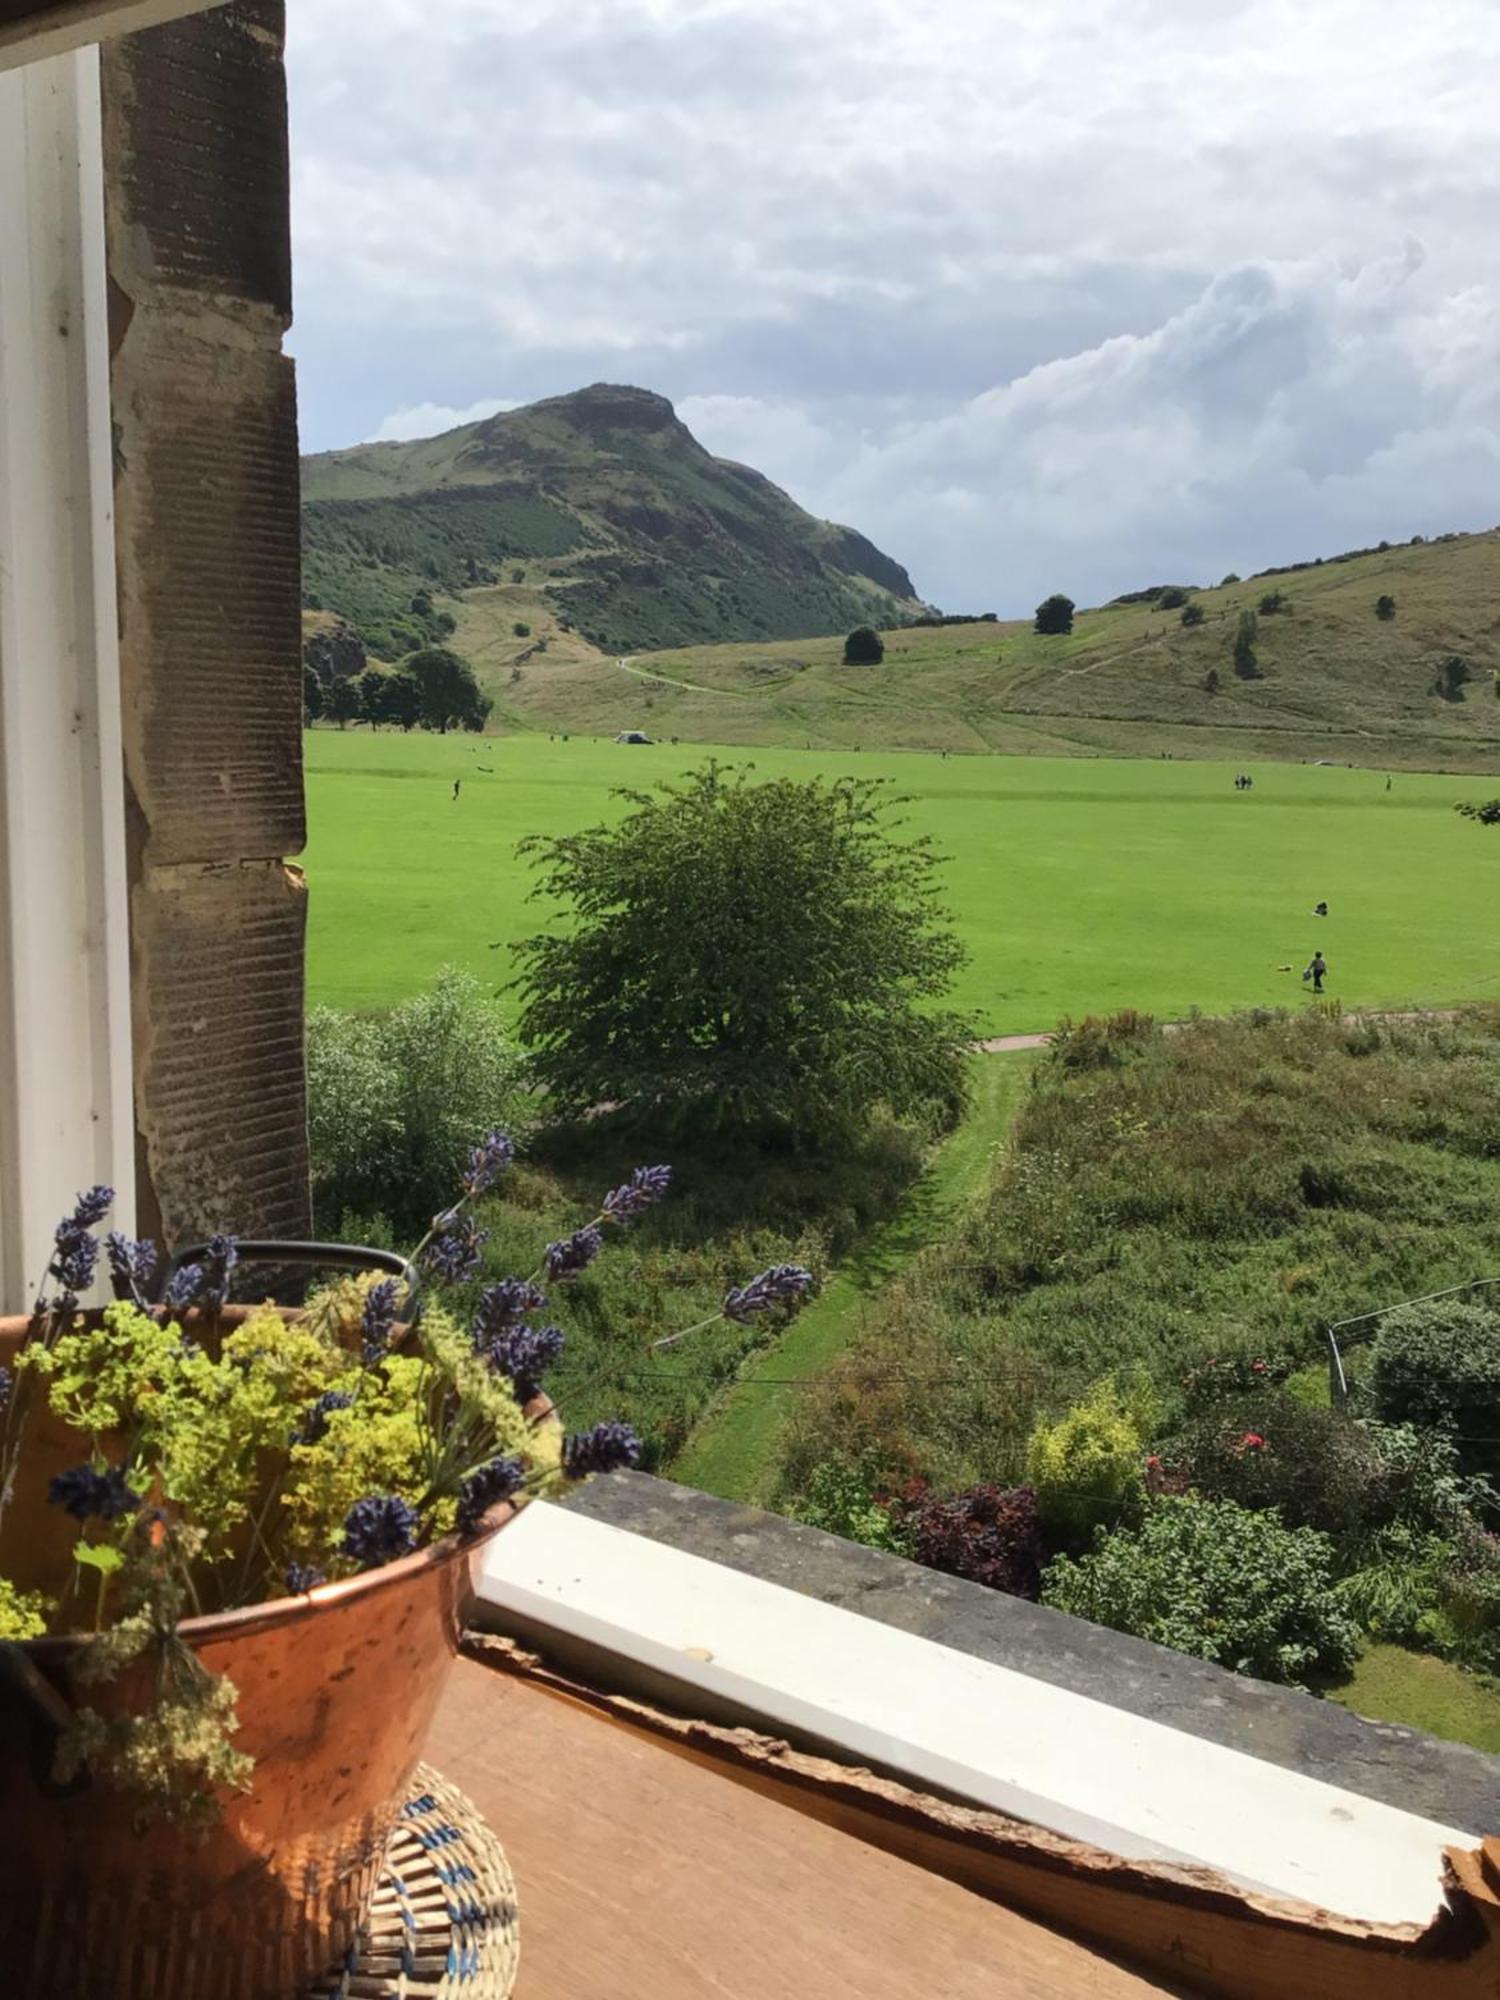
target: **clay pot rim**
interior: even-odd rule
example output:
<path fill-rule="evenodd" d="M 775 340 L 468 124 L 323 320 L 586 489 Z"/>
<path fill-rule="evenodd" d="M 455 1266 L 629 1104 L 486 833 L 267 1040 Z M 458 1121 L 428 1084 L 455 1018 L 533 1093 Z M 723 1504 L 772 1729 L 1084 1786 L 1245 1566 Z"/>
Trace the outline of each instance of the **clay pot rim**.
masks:
<path fill-rule="evenodd" d="M 457 1531 L 380 1567 L 315 1586 L 311 1591 L 181 1620 L 176 1628 L 182 1639 L 198 1644 L 240 1638 L 317 1615 L 322 1609 L 399 1586 L 428 1569 L 442 1567 L 480 1550 L 531 1502 L 503 1498 L 486 1511 L 474 1533 L 461 1536 Z M 61 1660 L 88 1642 L 89 1634 L 56 1634 L 19 1642 L 25 1653 L 40 1660 Z M 10 1339 L 22 1342 L 33 1324 L 34 1315 L 0 1315 L 0 1346 Z M 536 1424 L 556 1414 L 555 1404 L 543 1393 L 525 1403 L 523 1413 Z M 263 1307 L 225 1306 L 217 1316 L 242 1320 Z"/>

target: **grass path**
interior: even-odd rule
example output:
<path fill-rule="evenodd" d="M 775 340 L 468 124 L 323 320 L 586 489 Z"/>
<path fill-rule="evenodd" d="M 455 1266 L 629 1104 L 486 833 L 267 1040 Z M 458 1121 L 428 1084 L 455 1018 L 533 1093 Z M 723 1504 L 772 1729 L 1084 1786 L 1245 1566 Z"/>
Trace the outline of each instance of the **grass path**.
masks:
<path fill-rule="evenodd" d="M 699 1425 L 669 1470 L 670 1477 L 721 1497 L 750 1502 L 764 1502 L 775 1478 L 782 1430 L 801 1381 L 826 1369 L 849 1346 L 874 1298 L 916 1254 L 949 1228 L 956 1213 L 985 1185 L 992 1156 L 1002 1142 L 1034 1055 L 1028 1049 L 974 1057 L 974 1094 L 968 1114 L 891 1218 L 874 1230 L 776 1344 L 759 1352 Z"/>

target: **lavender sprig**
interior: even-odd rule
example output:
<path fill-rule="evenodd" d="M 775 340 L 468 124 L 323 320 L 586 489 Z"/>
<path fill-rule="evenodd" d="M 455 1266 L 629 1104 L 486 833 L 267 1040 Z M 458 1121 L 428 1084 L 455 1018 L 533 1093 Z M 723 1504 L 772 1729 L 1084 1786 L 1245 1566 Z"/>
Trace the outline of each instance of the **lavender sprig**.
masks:
<path fill-rule="evenodd" d="M 381 1280 L 371 1287 L 366 1296 L 361 1318 L 361 1355 L 365 1368 L 374 1368 L 388 1352 L 394 1329 L 398 1298 L 398 1284 L 394 1277 Z"/>
<path fill-rule="evenodd" d="M 610 1191 L 604 1196 L 601 1212 L 606 1219 L 621 1224 L 626 1223 L 666 1196 L 673 1171 L 669 1165 L 635 1167 L 626 1183 Z"/>
<path fill-rule="evenodd" d="M 457 1527 L 461 1534 L 473 1534 L 491 1507 L 516 1493 L 525 1484 L 526 1470 L 520 1458 L 499 1456 L 483 1465 L 464 1479 L 460 1488 L 457 1512 Z"/>
<path fill-rule="evenodd" d="M 98 1240 L 89 1233 L 105 1216 L 115 1196 L 112 1189 L 100 1183 L 77 1195 L 74 1210 L 59 1223 L 55 1231 L 53 1253 L 43 1281 L 43 1294 L 37 1298 L 36 1310 L 39 1315 L 48 1312 L 68 1315 L 76 1309 L 80 1297 L 93 1283 L 99 1252 Z M 45 1285 L 54 1280 L 60 1289 L 50 1301 L 45 1297 Z"/>
<path fill-rule="evenodd" d="M 376 1568 L 409 1552 L 415 1544 L 418 1526 L 417 1511 L 401 1496 L 377 1493 L 361 1499 L 350 1510 L 344 1523 L 343 1550 L 364 1569 Z"/>
<path fill-rule="evenodd" d="M 49 1484 L 48 1499 L 81 1522 L 93 1517 L 109 1521 L 140 1506 L 143 1496 L 130 1488 L 119 1467 L 109 1467 L 102 1471 L 85 1462 L 55 1476 Z"/>
<path fill-rule="evenodd" d="M 603 1234 L 596 1224 L 590 1223 L 566 1238 L 547 1244 L 542 1263 L 549 1278 L 556 1282 L 565 1282 L 574 1277 L 595 1259 L 603 1248 Z"/>
<path fill-rule="evenodd" d="M 562 1329 L 554 1326 L 536 1328 L 523 1324 L 503 1329 L 481 1350 L 492 1367 L 511 1381 L 518 1402 L 525 1404 L 539 1393 L 541 1381 L 548 1369 L 556 1363 L 566 1342 Z"/>
<path fill-rule="evenodd" d="M 487 1287 L 479 1294 L 471 1324 L 471 1337 L 477 1350 L 484 1351 L 499 1334 L 523 1321 L 528 1314 L 543 1310 L 547 1303 L 545 1296 L 533 1280 L 507 1277 Z"/>
<path fill-rule="evenodd" d="M 793 1264 L 784 1264 L 771 1267 L 752 1278 L 746 1286 L 731 1289 L 725 1298 L 722 1311 L 725 1317 L 742 1324 L 779 1305 L 794 1303 L 801 1299 L 813 1283 L 812 1274 L 803 1267 Z"/>
<path fill-rule="evenodd" d="M 291 1595 L 305 1594 L 327 1581 L 325 1572 L 315 1567 L 291 1563 L 285 1573 L 284 1583 L 286 1594 Z"/>
<path fill-rule="evenodd" d="M 487 1191 L 505 1168 L 513 1162 L 515 1151 L 514 1142 L 505 1134 L 497 1130 L 490 1133 L 470 1153 L 468 1166 L 461 1183 L 466 1195 L 473 1198 Z"/>
<path fill-rule="evenodd" d="M 328 1432 L 328 1419 L 334 1412 L 352 1407 L 355 1399 L 349 1391 L 331 1390 L 322 1394 L 305 1413 L 301 1422 L 292 1432 L 290 1440 L 291 1445 L 312 1445 L 321 1441 Z"/>
<path fill-rule="evenodd" d="M 470 1279 L 479 1268 L 488 1232 L 480 1230 L 471 1217 L 451 1210 L 423 1247 L 421 1258 L 423 1269 L 443 1282 L 458 1284 Z"/>
<path fill-rule="evenodd" d="M 119 1230 L 112 1230 L 105 1237 L 105 1249 L 117 1299 L 129 1299 L 141 1305 L 150 1297 L 159 1266 L 159 1256 L 156 1245 L 149 1238 L 132 1239 Z"/>
<path fill-rule="evenodd" d="M 595 1425 L 592 1429 L 565 1437 L 562 1449 L 562 1464 L 565 1477 L 577 1481 L 595 1473 L 604 1473 L 637 1464 L 641 1453 L 641 1440 L 630 1425 L 616 1421 L 606 1421 Z"/>

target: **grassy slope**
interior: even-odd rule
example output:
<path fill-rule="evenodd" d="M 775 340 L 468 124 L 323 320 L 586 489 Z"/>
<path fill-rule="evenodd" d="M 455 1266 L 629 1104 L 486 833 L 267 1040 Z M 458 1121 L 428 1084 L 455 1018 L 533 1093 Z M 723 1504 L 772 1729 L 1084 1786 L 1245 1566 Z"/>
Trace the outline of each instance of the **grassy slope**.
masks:
<path fill-rule="evenodd" d="M 515 725 L 586 731 L 642 726 L 655 735 L 721 743 L 864 749 L 915 748 L 982 753 L 1317 759 L 1414 769 L 1500 769 L 1500 711 L 1492 676 L 1500 664 L 1500 533 L 1492 531 L 1197 593 L 1207 622 L 1193 630 L 1147 605 L 1113 606 L 1081 614 L 1070 637 L 1041 639 L 1021 622 L 888 632 L 886 661 L 881 668 L 844 668 L 837 638 L 710 646 L 634 656 L 635 674 L 623 674 L 612 659 L 579 657 L 531 677 L 512 706 Z M 1234 676 L 1228 655 L 1238 614 L 1274 588 L 1284 592 L 1288 609 L 1259 621 L 1258 657 L 1265 678 L 1245 683 Z M 1458 703 L 1434 693 L 1437 661 L 1452 652 L 1470 659 L 1476 677 Z M 1396 596 L 1399 615 L 1387 624 L 1373 617 L 1374 600 L 1384 591 Z M 1221 676 L 1217 695 L 1201 686 L 1210 666 Z"/>
<path fill-rule="evenodd" d="M 1330 1698 L 1358 1714 L 1376 1721 L 1395 1722 L 1500 1755 L 1500 1688 L 1493 1682 L 1467 1673 L 1445 1661 L 1390 1645 L 1374 1644 L 1365 1651 L 1347 1682 L 1330 1692 Z"/>
<path fill-rule="evenodd" d="M 1349 1004 L 1445 1003 L 1500 993 L 1500 934 L 1493 922 L 1500 840 L 1450 811 L 1472 785 L 1446 778 L 1399 775 L 1391 792 L 1372 773 L 1261 766 L 1253 793 L 1234 793 L 1230 766 L 1139 761 L 841 757 L 761 749 L 752 760 L 760 773 L 890 775 L 911 798 L 910 821 L 946 852 L 946 893 L 972 957 L 955 994 L 989 1032 L 1044 1030 L 1061 1014 L 1136 1005 L 1166 1016 L 1252 1004 L 1302 1004 L 1301 984 L 1279 965 L 1301 966 L 1319 943 L 1332 965 L 1331 990 Z M 357 1008 L 379 1007 L 426 986 L 445 961 L 468 966 L 497 987 L 511 975 L 505 944 L 542 921 L 514 846 L 525 833 L 565 833 L 619 810 L 610 787 L 653 782 L 701 762 L 702 748 L 319 730 L 308 737 L 309 998 Z M 1320 897 L 1334 913 L 1321 924 L 1307 914 Z"/>
<path fill-rule="evenodd" d="M 967 1116 L 892 1217 L 872 1231 L 773 1347 L 760 1349 L 702 1419 L 670 1471 L 673 1478 L 727 1498 L 765 1503 L 775 1482 L 780 1439 L 789 1411 L 804 1382 L 830 1366 L 850 1343 L 877 1295 L 917 1252 L 941 1238 L 959 1212 L 986 1183 L 1032 1058 L 1026 1052 L 974 1058 L 974 1096 Z"/>

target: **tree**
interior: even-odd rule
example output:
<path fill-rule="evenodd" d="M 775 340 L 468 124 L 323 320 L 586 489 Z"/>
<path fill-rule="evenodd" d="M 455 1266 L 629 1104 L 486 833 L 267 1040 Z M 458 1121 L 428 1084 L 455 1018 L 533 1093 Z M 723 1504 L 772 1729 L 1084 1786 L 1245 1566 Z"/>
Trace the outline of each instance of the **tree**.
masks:
<path fill-rule="evenodd" d="M 1034 629 L 1040 635 L 1061 635 L 1071 633 L 1075 608 L 1073 600 L 1062 594 L 1055 593 L 1044 600 L 1036 609 Z"/>
<path fill-rule="evenodd" d="M 357 721 L 363 718 L 363 706 L 357 678 L 352 675 L 334 680 L 328 694 L 325 713 L 343 729 L 350 720 Z"/>
<path fill-rule="evenodd" d="M 1199 626 L 1205 622 L 1205 613 L 1203 607 L 1195 602 L 1190 602 L 1183 608 L 1180 618 L 1181 626 L 1189 628 Z"/>
<path fill-rule="evenodd" d="M 1241 579 L 1237 573 L 1231 571 L 1221 579 L 1220 588 L 1240 583 Z"/>
<path fill-rule="evenodd" d="M 513 634 L 518 637 L 526 638 L 531 636 L 531 625 L 523 621 L 515 621 L 513 625 Z"/>
<path fill-rule="evenodd" d="M 386 675 L 374 667 L 367 669 L 355 679 L 354 684 L 360 703 L 360 719 L 376 727 L 386 718 L 384 712 L 384 691 Z"/>
<path fill-rule="evenodd" d="M 419 723 L 422 715 L 423 697 L 421 686 L 415 676 L 401 668 L 383 677 L 382 700 L 383 719 L 407 732 Z"/>
<path fill-rule="evenodd" d="M 1185 588 L 1178 586 L 1170 586 L 1158 593 L 1155 601 L 1157 609 L 1162 610 L 1178 609 L 1188 602 L 1188 593 Z"/>
<path fill-rule="evenodd" d="M 869 626 L 860 626 L 851 631 L 844 642 L 843 663 L 861 665 L 881 664 L 884 657 L 884 643 L 879 633 Z"/>
<path fill-rule="evenodd" d="M 429 646 L 412 653 L 401 664 L 401 670 L 415 680 L 421 692 L 421 725 L 444 733 L 453 725 L 479 729 L 493 704 L 483 695 L 466 660 L 446 646 Z"/>
<path fill-rule="evenodd" d="M 1283 611 L 1286 605 L 1285 594 L 1277 589 L 1260 597 L 1258 609 L 1260 614 L 1264 616 L 1275 615 Z"/>
<path fill-rule="evenodd" d="M 718 1130 L 805 1143 L 842 1139 L 881 1101 L 900 1117 L 934 1105 L 956 1111 L 965 1091 L 967 1023 L 921 1005 L 942 999 L 966 952 L 942 919 L 935 881 L 938 859 L 928 842 L 896 839 L 891 818 L 899 803 L 880 780 L 753 781 L 710 764 L 676 784 L 621 794 L 633 807 L 619 823 L 560 838 L 532 836 L 521 847 L 541 868 L 537 895 L 572 908 L 573 924 L 520 943 L 521 1033 L 560 1109 L 581 1113 L 602 1102 L 620 1103 L 662 1130 Z"/>
<path fill-rule="evenodd" d="M 1216 668 L 1210 667 L 1204 675 L 1202 685 L 1205 692 L 1211 695 L 1219 691 L 1221 684 L 1220 677 Z"/>
<path fill-rule="evenodd" d="M 1260 672 L 1254 645 L 1258 634 L 1258 622 L 1256 612 L 1246 610 L 1241 613 L 1237 622 L 1232 654 L 1234 670 L 1241 679 L 1259 678 Z"/>
<path fill-rule="evenodd" d="M 1439 665 L 1435 689 L 1443 698 L 1451 702 L 1464 701 L 1463 687 L 1472 677 L 1470 665 L 1463 656 L 1451 655 L 1442 660 Z"/>
<path fill-rule="evenodd" d="M 310 723 L 316 720 L 324 713 L 325 699 L 322 681 L 311 666 L 303 663 L 303 700 L 305 721 Z"/>
<path fill-rule="evenodd" d="M 1396 610 L 1396 601 L 1391 594 L 1382 594 L 1376 599 L 1375 614 L 1380 621 L 1389 621 L 1395 618 Z"/>

